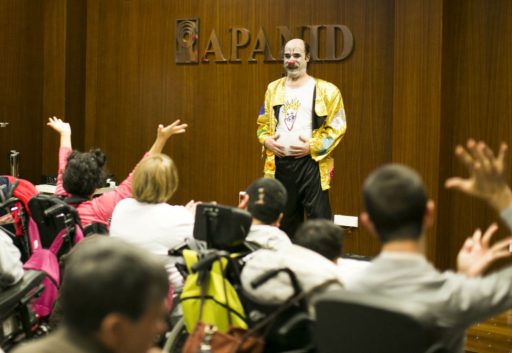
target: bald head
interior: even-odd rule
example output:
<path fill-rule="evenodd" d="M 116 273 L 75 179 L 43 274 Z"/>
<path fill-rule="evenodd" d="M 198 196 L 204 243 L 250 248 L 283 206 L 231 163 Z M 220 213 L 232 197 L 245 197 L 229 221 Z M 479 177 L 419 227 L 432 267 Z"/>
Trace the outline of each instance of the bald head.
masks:
<path fill-rule="evenodd" d="M 307 53 L 306 50 L 306 44 L 304 40 L 299 38 L 295 38 L 290 40 L 285 44 L 285 51 L 286 53 L 286 49 L 298 51 L 301 51 L 309 55 L 309 49 Z"/>

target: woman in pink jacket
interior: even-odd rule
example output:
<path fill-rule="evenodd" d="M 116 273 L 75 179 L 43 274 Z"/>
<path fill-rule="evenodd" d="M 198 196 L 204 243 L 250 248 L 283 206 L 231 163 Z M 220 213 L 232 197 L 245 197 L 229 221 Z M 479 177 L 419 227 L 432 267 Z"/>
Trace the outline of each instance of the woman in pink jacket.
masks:
<path fill-rule="evenodd" d="M 67 197 L 77 198 L 86 200 L 75 205 L 84 228 L 94 223 L 103 224 L 108 231 L 110 218 L 117 203 L 123 199 L 132 196 L 132 189 L 131 185 L 132 173 L 113 191 L 107 192 L 96 198 L 92 198 L 94 191 L 103 183 L 103 166 L 106 160 L 104 153 L 98 149 L 87 152 L 72 151 L 71 142 L 71 128 L 69 124 L 54 116 L 49 118 L 48 125 L 60 134 L 59 165 L 57 183 L 55 194 Z M 173 135 L 185 132 L 188 124 L 180 124 L 180 119 L 167 126 L 159 125 L 157 129 L 157 136 L 152 146 L 143 158 L 154 154 L 161 153 L 169 138 Z"/>

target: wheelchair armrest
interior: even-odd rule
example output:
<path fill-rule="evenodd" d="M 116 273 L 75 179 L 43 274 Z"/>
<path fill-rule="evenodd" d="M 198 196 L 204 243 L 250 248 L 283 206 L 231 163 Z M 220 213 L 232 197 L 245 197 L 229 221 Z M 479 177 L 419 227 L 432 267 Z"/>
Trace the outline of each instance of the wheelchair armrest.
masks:
<path fill-rule="evenodd" d="M 310 316 L 307 313 L 303 312 L 298 312 L 297 314 L 293 316 L 285 322 L 282 325 L 277 331 L 278 335 L 283 336 L 285 336 L 299 325 L 303 323 L 306 323 L 311 324 L 314 322 Z"/>
<path fill-rule="evenodd" d="M 168 250 L 168 255 L 171 256 L 182 256 L 183 254 L 183 250 L 185 249 L 189 249 L 189 244 L 187 240 L 183 241 L 183 242 Z"/>
<path fill-rule="evenodd" d="M 289 276 L 294 293 L 293 296 L 298 295 L 301 291 L 301 287 L 296 276 L 294 272 L 288 268 L 280 268 L 273 270 L 267 271 L 260 275 L 250 282 L 251 288 L 256 289 L 262 285 L 266 282 L 275 277 L 282 272 L 287 274 Z"/>
<path fill-rule="evenodd" d="M 44 272 L 32 270 L 26 270 L 21 280 L 17 283 L 5 289 L 4 291 L 0 292 L 0 317 L 5 317 L 5 314 L 12 310 L 20 303 L 24 304 L 41 292 L 43 288 L 42 283 L 46 275 Z"/>
<path fill-rule="evenodd" d="M 0 204 L 0 208 L 6 208 L 11 207 L 18 203 L 22 204 L 22 203 L 18 198 L 12 197 L 10 197 L 4 201 Z"/>

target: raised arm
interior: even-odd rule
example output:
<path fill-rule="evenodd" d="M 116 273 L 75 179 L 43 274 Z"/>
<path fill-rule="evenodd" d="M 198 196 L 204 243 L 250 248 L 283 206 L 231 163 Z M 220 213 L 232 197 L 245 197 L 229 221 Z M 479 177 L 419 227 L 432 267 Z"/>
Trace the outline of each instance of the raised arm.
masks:
<path fill-rule="evenodd" d="M 55 193 L 57 195 L 68 195 L 63 186 L 63 181 L 62 177 L 67 163 L 67 159 L 72 150 L 71 137 L 71 128 L 69 124 L 54 116 L 49 118 L 47 125 L 59 133 L 60 137 L 60 141 L 59 156 L 58 164 L 57 183 Z"/>
<path fill-rule="evenodd" d="M 167 142 L 170 137 L 175 134 L 180 134 L 185 132 L 188 125 L 186 124 L 180 124 L 180 120 L 178 119 L 171 124 L 164 127 L 161 123 L 157 129 L 157 135 L 155 140 L 152 146 L 148 152 L 149 155 L 161 153 Z"/>
<path fill-rule="evenodd" d="M 115 207 L 121 200 L 132 196 L 132 180 L 133 170 L 120 184 L 116 189 L 91 200 L 92 205 L 96 219 L 101 219 L 106 225 L 111 217 Z M 157 129 L 157 136 L 150 150 L 145 154 L 144 158 L 153 154 L 161 153 L 166 143 L 171 136 L 175 134 L 180 134 L 185 132 L 188 125 L 186 124 L 180 124 L 180 120 L 176 120 L 171 124 L 164 127 L 163 125 L 159 125 Z"/>

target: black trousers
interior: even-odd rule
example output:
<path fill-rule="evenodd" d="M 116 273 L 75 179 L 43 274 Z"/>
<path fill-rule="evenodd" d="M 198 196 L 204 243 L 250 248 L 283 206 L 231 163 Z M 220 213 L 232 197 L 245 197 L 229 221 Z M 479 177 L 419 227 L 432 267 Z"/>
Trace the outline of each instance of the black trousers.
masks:
<path fill-rule="evenodd" d="M 302 158 L 286 157 L 280 158 L 276 156 L 276 169 L 275 178 L 282 182 L 286 189 L 288 194 L 288 199 L 283 218 L 281 222 L 281 229 L 286 232 L 292 240 L 298 227 L 304 222 L 304 213 L 306 213 L 308 219 L 312 219 L 319 218 L 332 220 L 332 214 L 329 201 L 328 190 L 322 190 L 318 163 L 313 160 L 309 155 Z"/>

